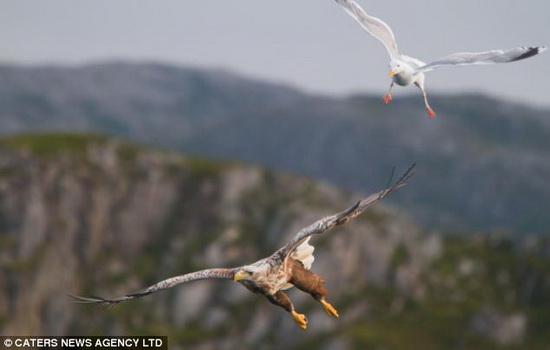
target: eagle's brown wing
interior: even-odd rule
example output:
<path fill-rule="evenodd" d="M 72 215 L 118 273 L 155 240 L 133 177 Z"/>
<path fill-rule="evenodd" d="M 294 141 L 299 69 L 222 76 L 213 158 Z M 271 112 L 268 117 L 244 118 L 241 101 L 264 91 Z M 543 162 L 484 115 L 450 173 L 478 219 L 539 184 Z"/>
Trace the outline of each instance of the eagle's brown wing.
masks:
<path fill-rule="evenodd" d="M 378 200 L 405 185 L 406 181 L 414 174 L 414 168 L 416 164 L 413 164 L 401 177 L 395 184 L 391 185 L 391 182 L 387 188 L 369 196 L 358 202 L 353 206 L 339 213 L 323 218 L 308 226 L 302 229 L 294 236 L 292 240 L 272 255 L 273 257 L 283 260 L 295 249 L 310 237 L 315 234 L 320 234 L 338 225 L 344 224 L 362 213 L 365 209 Z"/>
<path fill-rule="evenodd" d="M 166 279 L 140 291 L 115 298 L 109 299 L 98 297 L 85 297 L 69 295 L 76 303 L 94 303 L 106 305 L 113 305 L 125 301 L 145 296 L 155 292 L 173 287 L 180 284 L 203 279 L 231 279 L 238 268 L 212 268 L 181 275 Z"/>

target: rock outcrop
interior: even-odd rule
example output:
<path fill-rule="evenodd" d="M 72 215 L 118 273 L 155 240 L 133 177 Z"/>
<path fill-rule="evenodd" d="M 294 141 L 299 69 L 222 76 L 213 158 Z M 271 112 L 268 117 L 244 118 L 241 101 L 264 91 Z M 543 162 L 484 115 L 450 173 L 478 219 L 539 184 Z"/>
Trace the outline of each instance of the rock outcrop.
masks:
<path fill-rule="evenodd" d="M 493 238 L 459 239 L 423 232 L 404 214 L 380 202 L 358 218 L 313 240 L 316 247 L 313 269 L 327 280 L 330 302 L 340 310 L 340 319 L 328 318 L 316 302 L 296 289 L 289 293 L 297 308 L 309 316 L 309 327 L 306 333 L 297 328 L 287 313 L 229 280 L 199 281 L 104 310 L 72 303 L 66 294 L 116 296 L 135 291 L 167 277 L 207 267 L 240 265 L 260 259 L 285 243 L 297 230 L 321 217 L 346 208 L 361 197 L 309 179 L 236 163 L 211 161 L 133 145 L 100 136 L 62 134 L 11 137 L 0 140 L 0 335 L 168 335 L 171 349 L 340 349 L 345 348 L 436 349 L 448 344 L 486 350 L 503 343 L 538 350 L 546 337 L 547 308 L 550 303 L 550 250 L 545 239 L 533 238 L 517 242 Z M 415 183 L 416 178 L 392 196 L 404 195 Z"/>

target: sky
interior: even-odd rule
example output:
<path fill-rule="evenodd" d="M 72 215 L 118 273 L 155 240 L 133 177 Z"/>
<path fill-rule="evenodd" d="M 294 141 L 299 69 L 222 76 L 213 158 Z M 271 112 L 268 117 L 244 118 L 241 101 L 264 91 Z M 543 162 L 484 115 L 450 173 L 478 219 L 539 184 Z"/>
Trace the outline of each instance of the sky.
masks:
<path fill-rule="evenodd" d="M 354 93 L 374 93 L 382 96 L 389 87 L 388 67 L 389 57 L 381 44 L 369 35 L 333 0 L 114 0 L 0 0 L 0 64 L 81 64 L 112 60 L 153 61 L 179 65 L 226 69 L 254 78 L 292 85 L 311 93 L 342 96 Z M 533 45 L 550 45 L 550 1 L 546 0 L 377 0 L 357 0 L 370 14 L 382 19 L 392 27 L 401 52 L 428 62 L 454 52 L 475 51 Z M 539 107 L 550 108 L 550 50 L 529 60 L 507 64 L 443 69 L 428 73 L 426 86 L 428 93 L 477 92 Z M 394 96 L 419 93 L 414 87 L 394 89 Z"/>

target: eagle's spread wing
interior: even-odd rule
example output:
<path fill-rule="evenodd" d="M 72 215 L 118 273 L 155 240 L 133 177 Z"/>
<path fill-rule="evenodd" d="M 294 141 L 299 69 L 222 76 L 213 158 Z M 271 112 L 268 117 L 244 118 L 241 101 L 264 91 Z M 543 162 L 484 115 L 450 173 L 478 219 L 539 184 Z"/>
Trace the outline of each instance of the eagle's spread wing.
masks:
<path fill-rule="evenodd" d="M 299 231 L 290 242 L 277 251 L 274 255 L 282 259 L 286 258 L 290 254 L 298 247 L 314 234 L 320 234 L 338 225 L 344 224 L 362 213 L 365 209 L 378 200 L 405 185 L 406 181 L 414 174 L 414 170 L 415 164 L 413 164 L 401 177 L 394 185 L 389 184 L 387 188 L 369 196 L 358 202 L 351 207 L 341 212 L 321 219 Z"/>
<path fill-rule="evenodd" d="M 238 268 L 212 268 L 181 275 L 166 279 L 144 289 L 140 291 L 115 298 L 109 299 L 98 297 L 87 297 L 75 296 L 69 295 L 78 303 L 94 303 L 108 305 L 116 304 L 125 301 L 145 296 L 155 292 L 173 287 L 180 284 L 203 279 L 231 279 Z"/>

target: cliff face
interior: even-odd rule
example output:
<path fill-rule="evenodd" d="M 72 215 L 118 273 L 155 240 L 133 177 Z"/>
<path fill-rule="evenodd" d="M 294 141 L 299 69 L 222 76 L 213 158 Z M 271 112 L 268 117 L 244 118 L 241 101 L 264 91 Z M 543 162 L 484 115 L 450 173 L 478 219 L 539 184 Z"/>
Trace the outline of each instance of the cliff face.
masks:
<path fill-rule="evenodd" d="M 329 319 L 317 303 L 296 289 L 289 293 L 297 308 L 309 316 L 309 330 L 300 331 L 287 313 L 229 280 L 200 281 L 103 310 L 86 305 L 74 305 L 65 294 L 116 296 L 137 290 L 168 277 L 203 268 L 219 266 L 237 266 L 260 259 L 285 243 L 300 227 L 352 205 L 361 196 L 343 192 L 320 182 L 233 163 L 213 162 L 132 145 L 98 136 L 58 135 L 37 135 L 0 139 L 0 333 L 6 335 L 169 335 L 170 348 L 217 349 L 309 349 L 373 348 L 412 349 L 411 344 L 420 344 L 424 349 L 441 348 L 442 344 L 466 344 L 470 348 L 491 349 L 499 343 L 543 349 L 547 313 L 534 311 L 549 305 L 550 264 L 541 242 L 526 246 L 445 240 L 422 232 L 404 216 L 379 203 L 359 218 L 314 240 L 316 260 L 312 269 L 326 279 L 330 301 L 340 310 L 340 319 Z M 414 185 L 414 177 L 408 186 L 392 195 L 398 196 Z"/>
<path fill-rule="evenodd" d="M 282 325 L 285 330 L 294 327 L 285 313 L 229 281 L 204 281 L 104 312 L 70 303 L 64 293 L 93 293 L 112 296 L 136 290 L 160 279 L 196 269 L 214 266 L 237 266 L 262 257 L 280 246 L 302 226 L 350 205 L 358 197 L 346 195 L 331 187 L 288 175 L 274 174 L 261 169 L 230 164 L 217 164 L 202 160 L 142 149 L 99 137 L 61 136 L 46 135 L 6 139 L 2 144 L 0 158 L 0 206 L 3 272 L 1 276 L 2 322 L 3 333 L 25 335 L 81 333 L 86 328 L 91 334 L 106 333 L 150 332 L 155 330 L 173 332 L 199 327 L 216 333 L 233 329 L 239 344 L 246 333 L 252 343 L 270 333 L 272 326 Z M 327 240 L 323 237 L 318 240 L 316 269 L 326 276 L 334 299 L 355 293 L 369 284 L 385 285 L 392 253 L 399 241 L 415 247 L 420 244 L 405 220 L 388 220 L 391 213 L 379 207 L 374 209 L 363 218 L 347 225 Z M 319 317 L 322 309 L 316 307 L 311 322 L 312 329 L 334 328 L 338 323 Z M 292 295 L 301 308 L 314 306 L 298 293 Z M 354 280 L 353 287 L 342 289 L 336 287 L 341 283 Z"/>

